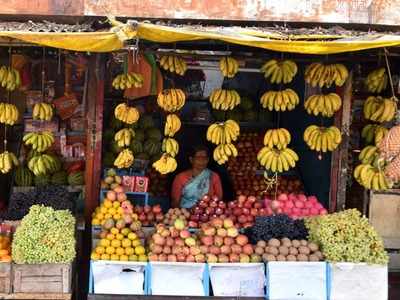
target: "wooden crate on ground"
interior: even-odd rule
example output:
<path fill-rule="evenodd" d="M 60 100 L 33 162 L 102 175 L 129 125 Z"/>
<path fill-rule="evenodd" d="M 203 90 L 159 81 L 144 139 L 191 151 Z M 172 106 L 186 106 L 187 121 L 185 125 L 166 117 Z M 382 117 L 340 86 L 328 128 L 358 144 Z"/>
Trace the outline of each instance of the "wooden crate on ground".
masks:
<path fill-rule="evenodd" d="M 33 265 L 25 264 L 13 264 L 13 294 L 24 293 L 65 294 L 70 294 L 72 289 L 72 264 L 31 264 Z"/>
<path fill-rule="evenodd" d="M 400 190 L 391 190 L 387 192 L 372 192 L 370 197 L 369 212 L 369 221 L 383 239 L 384 240 L 385 248 L 390 249 L 400 249 Z"/>
<path fill-rule="evenodd" d="M 0 264 L 0 294 L 9 294 L 11 291 L 11 263 L 3 262 L 1 263 Z"/>

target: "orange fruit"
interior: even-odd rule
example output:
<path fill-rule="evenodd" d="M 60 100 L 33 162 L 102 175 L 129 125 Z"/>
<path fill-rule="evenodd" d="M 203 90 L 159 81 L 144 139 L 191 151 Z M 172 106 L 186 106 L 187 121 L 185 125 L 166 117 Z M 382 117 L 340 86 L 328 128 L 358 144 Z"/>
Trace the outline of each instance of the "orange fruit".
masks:
<path fill-rule="evenodd" d="M 103 260 L 110 260 L 110 255 L 105 253 L 101 255 L 100 259 Z"/>
<path fill-rule="evenodd" d="M 129 261 L 138 261 L 138 256 L 134 254 L 133 254 L 128 257 Z"/>
<path fill-rule="evenodd" d="M 124 255 L 125 254 L 125 250 L 123 248 L 119 247 L 117 249 L 116 247 L 116 252 L 114 252 L 118 255 Z"/>
<path fill-rule="evenodd" d="M 113 208 L 119 208 L 120 207 L 120 203 L 118 201 L 114 201 L 116 202 L 113 202 Z"/>
<path fill-rule="evenodd" d="M 94 260 L 99 260 L 100 259 L 100 255 L 94 252 L 91 254 L 91 259 Z"/>
<path fill-rule="evenodd" d="M 144 255 L 139 255 L 138 260 L 140 262 L 147 262 L 147 256 L 143 254 Z"/>
<path fill-rule="evenodd" d="M 110 246 L 106 248 L 106 254 L 109 254 L 110 255 L 115 253 L 115 248 Z"/>
<path fill-rule="evenodd" d="M 129 256 L 130 256 L 134 254 L 134 249 L 132 247 L 129 247 L 125 248 L 125 254 Z"/>
<path fill-rule="evenodd" d="M 136 234 L 132 232 L 130 233 L 129 233 L 127 237 L 128 237 L 128 239 L 132 240 L 132 241 L 137 239 L 138 238 Z"/>
<path fill-rule="evenodd" d="M 126 255 L 120 255 L 120 261 L 128 261 L 129 259 L 130 258 Z"/>
<path fill-rule="evenodd" d="M 110 260 L 117 261 L 121 258 L 118 257 L 120 256 L 116 254 L 112 254 L 110 257 Z"/>
<path fill-rule="evenodd" d="M 96 218 L 92 219 L 92 225 L 100 225 L 100 221 Z"/>
<path fill-rule="evenodd" d="M 106 239 L 110 240 L 114 240 L 115 238 L 116 237 L 112 234 L 110 233 L 106 235 Z"/>
<path fill-rule="evenodd" d="M 112 208 L 114 207 L 110 208 L 109 207 L 108 213 L 110 213 L 112 215 L 116 214 L 117 212 L 116 208 Z"/>
<path fill-rule="evenodd" d="M 106 249 L 106 248 L 99 246 L 95 248 L 95 253 L 99 254 L 100 255 L 105 253 Z"/>
<path fill-rule="evenodd" d="M 145 254 L 145 250 L 143 246 L 139 246 L 135 247 L 135 254 L 140 256 L 141 255 Z"/>
<path fill-rule="evenodd" d="M 119 233 L 119 229 L 118 229 L 114 227 L 112 228 L 111 228 L 110 232 L 115 235 L 117 235 Z"/>
<path fill-rule="evenodd" d="M 124 238 L 122 241 L 122 247 L 126 248 L 131 246 L 131 242 L 132 243 L 130 239 Z"/>
<path fill-rule="evenodd" d="M 128 228 L 123 228 L 122 230 L 121 228 L 121 233 L 125 236 L 126 236 L 130 233 L 130 229 Z"/>
<path fill-rule="evenodd" d="M 111 208 L 113 205 L 112 201 L 108 200 L 105 200 L 103 203 L 104 207 L 107 208 Z"/>
<path fill-rule="evenodd" d="M 141 245 L 141 241 L 138 239 L 132 241 L 132 245 L 133 247 L 137 247 Z"/>
<path fill-rule="evenodd" d="M 122 241 L 118 240 L 115 239 L 111 241 L 111 245 L 112 247 L 117 248 L 121 246 L 121 242 Z"/>
<path fill-rule="evenodd" d="M 106 247 L 110 246 L 111 243 L 110 240 L 106 239 L 101 239 L 99 243 L 100 246 Z"/>
<path fill-rule="evenodd" d="M 123 241 L 122 240 L 124 239 L 124 235 L 120 233 L 117 233 L 119 234 L 115 234 L 117 235 L 115 236 L 117 240 Z"/>

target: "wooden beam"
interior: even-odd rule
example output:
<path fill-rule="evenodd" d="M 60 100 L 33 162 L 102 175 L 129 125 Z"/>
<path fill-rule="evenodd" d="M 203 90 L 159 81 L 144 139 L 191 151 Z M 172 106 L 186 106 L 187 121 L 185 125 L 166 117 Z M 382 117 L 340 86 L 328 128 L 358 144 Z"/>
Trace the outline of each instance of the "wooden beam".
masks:
<path fill-rule="evenodd" d="M 346 204 L 346 195 L 347 177 L 352 175 L 347 172 L 348 168 L 348 156 L 350 136 L 351 114 L 352 92 L 352 86 L 353 74 L 351 71 L 349 77 L 343 89 L 341 89 L 340 93 L 342 97 L 342 108 L 335 116 L 334 125 L 340 129 L 342 133 L 342 142 L 339 148 L 333 152 L 332 157 L 330 200 L 330 205 L 329 210 L 332 212 L 344 209 Z"/>
<path fill-rule="evenodd" d="M 86 153 L 85 192 L 85 218 L 88 225 L 90 222 L 92 213 L 98 204 L 100 187 L 102 150 L 102 132 L 103 116 L 104 94 L 104 77 L 105 59 L 103 54 L 95 54 L 90 57 L 88 66 L 89 78 L 87 97 L 87 125 L 86 130 L 87 138 Z"/>

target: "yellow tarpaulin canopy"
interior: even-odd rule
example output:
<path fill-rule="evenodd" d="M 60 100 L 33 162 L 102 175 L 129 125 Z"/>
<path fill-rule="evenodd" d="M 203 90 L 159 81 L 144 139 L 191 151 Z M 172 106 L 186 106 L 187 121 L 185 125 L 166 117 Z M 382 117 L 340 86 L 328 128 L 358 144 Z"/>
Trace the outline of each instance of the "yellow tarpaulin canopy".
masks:
<path fill-rule="evenodd" d="M 159 25 L 143 22 L 131 25 L 119 23 L 109 31 L 95 32 L 72 32 L 68 33 L 48 32 L 4 31 L 0 32 L 0 36 L 3 40 L 8 38 L 39 45 L 77 51 L 100 52 L 108 52 L 122 49 L 126 40 L 137 38 L 151 42 L 166 43 L 206 40 L 216 40 L 234 44 L 261 48 L 274 51 L 307 54 L 331 54 L 394 46 L 400 46 L 400 35 L 391 34 L 367 33 L 357 35 L 341 34 L 288 34 L 283 32 L 263 30 L 262 28 L 247 28 L 234 26 L 230 27 L 214 26 L 173 26 Z"/>
<path fill-rule="evenodd" d="M 400 35 L 376 34 L 366 34 L 362 36 L 318 35 L 290 35 L 271 33 L 255 30 L 248 30 L 244 28 L 236 27 L 213 27 L 185 26 L 177 27 L 157 25 L 146 23 L 140 23 L 137 28 L 137 34 L 139 38 L 155 42 L 165 43 L 202 40 L 207 39 L 218 40 L 230 43 L 261 48 L 281 52 L 288 52 L 306 54 L 329 54 L 349 52 L 377 48 L 395 46 L 400 46 Z"/>

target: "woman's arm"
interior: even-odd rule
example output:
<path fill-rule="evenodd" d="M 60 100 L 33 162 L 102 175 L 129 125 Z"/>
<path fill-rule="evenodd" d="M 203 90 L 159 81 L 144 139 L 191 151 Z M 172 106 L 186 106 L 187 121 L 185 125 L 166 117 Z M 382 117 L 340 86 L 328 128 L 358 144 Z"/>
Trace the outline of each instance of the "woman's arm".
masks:
<path fill-rule="evenodd" d="M 218 199 L 222 200 L 223 198 L 223 190 L 221 181 L 219 176 L 217 173 L 213 172 L 211 180 L 212 182 L 212 190 L 214 195 L 218 197 Z"/>
<path fill-rule="evenodd" d="M 174 208 L 178 208 L 180 205 L 181 196 L 183 187 L 184 186 L 180 176 L 176 176 L 174 179 L 171 190 L 171 207 Z"/>

